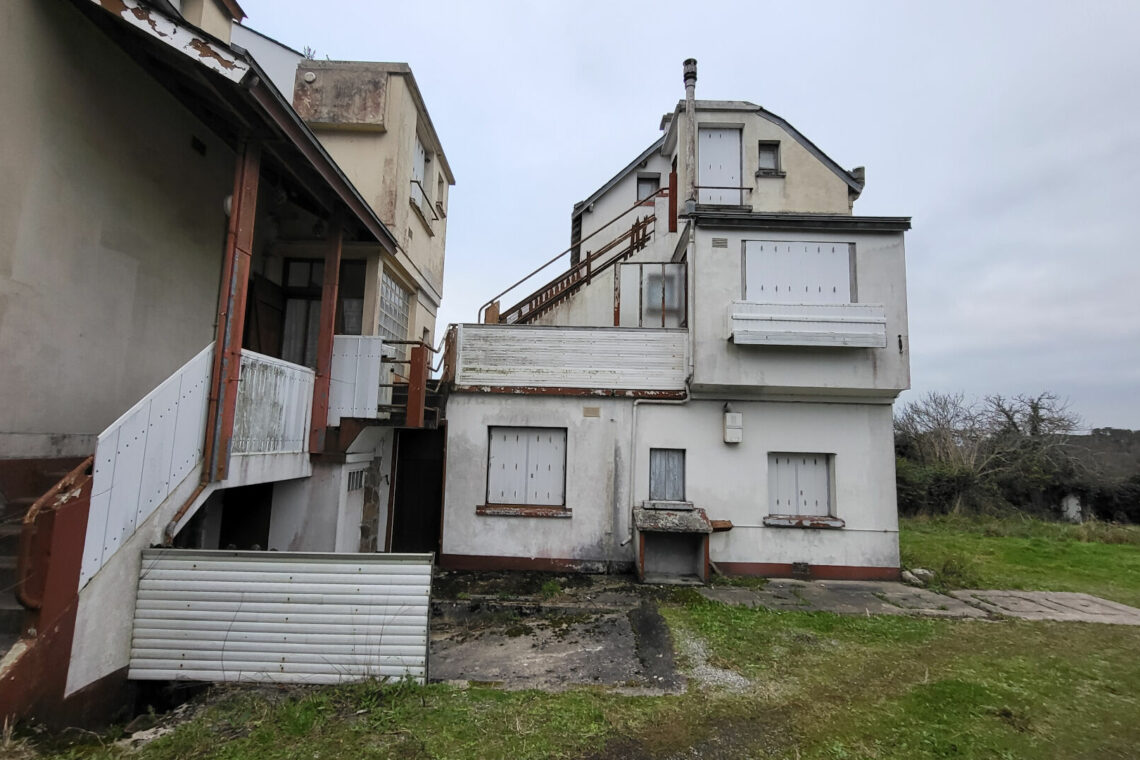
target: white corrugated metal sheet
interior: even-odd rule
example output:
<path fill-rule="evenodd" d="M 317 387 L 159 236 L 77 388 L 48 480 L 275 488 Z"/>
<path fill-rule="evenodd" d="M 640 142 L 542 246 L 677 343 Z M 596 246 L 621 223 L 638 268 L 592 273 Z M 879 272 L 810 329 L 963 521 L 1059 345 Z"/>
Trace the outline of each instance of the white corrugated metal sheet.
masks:
<path fill-rule="evenodd" d="M 213 347 L 213 342 L 148 394 L 99 435 L 95 454 L 92 492 L 79 585 L 81 589 L 144 520 L 152 513 L 201 461 Z"/>
<path fill-rule="evenodd" d="M 683 390 L 685 386 L 687 335 L 685 330 L 620 328 L 562 327 L 520 325 L 487 325 L 465 324 L 458 327 L 456 385 L 464 386 L 575 388 L 629 390 Z"/>
<path fill-rule="evenodd" d="M 886 348 L 886 322 L 884 305 L 878 304 L 778 304 L 737 301 L 729 305 L 728 319 L 730 336 L 736 345 L 766 345 Z"/>
<path fill-rule="evenodd" d="M 311 369 L 279 359 L 242 349 L 240 378 L 231 451 L 235 454 L 299 453 L 307 451 L 315 373 Z"/>
<path fill-rule="evenodd" d="M 128 677 L 143 680 L 256 681 L 303 683 L 331 683 L 377 677 L 411 677 L 423 683 L 427 677 L 429 603 L 432 567 L 431 554 L 343 554 L 155 549 L 143 552 Z"/>

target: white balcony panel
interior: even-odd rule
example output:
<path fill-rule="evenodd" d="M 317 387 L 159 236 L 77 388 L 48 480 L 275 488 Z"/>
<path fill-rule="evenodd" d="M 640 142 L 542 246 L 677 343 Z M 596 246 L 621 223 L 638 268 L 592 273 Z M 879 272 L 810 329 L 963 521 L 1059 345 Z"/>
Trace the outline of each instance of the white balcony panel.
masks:
<path fill-rule="evenodd" d="M 330 380 L 329 408 L 327 422 L 331 426 L 339 426 L 342 417 L 362 419 L 377 419 L 379 403 L 390 403 L 391 388 L 379 388 L 381 382 L 391 383 L 389 371 L 393 365 L 381 363 L 384 355 L 383 340 L 381 336 L 334 335 Z M 395 354 L 390 346 L 388 354 Z"/>
<path fill-rule="evenodd" d="M 886 348 L 886 321 L 884 305 L 878 304 L 851 303 L 845 304 L 797 304 L 736 301 L 730 305 L 728 317 L 730 338 L 736 345 L 765 345 Z"/>
<path fill-rule="evenodd" d="M 241 370 L 231 451 L 234 455 L 248 454 L 304 453 L 307 449 L 314 381 L 314 372 L 305 367 L 243 349 L 241 357 Z"/>
<path fill-rule="evenodd" d="M 681 391 L 685 388 L 687 335 L 684 329 L 599 328 L 464 324 L 458 327 L 456 385 L 461 386 L 566 388 L 584 389 Z"/>

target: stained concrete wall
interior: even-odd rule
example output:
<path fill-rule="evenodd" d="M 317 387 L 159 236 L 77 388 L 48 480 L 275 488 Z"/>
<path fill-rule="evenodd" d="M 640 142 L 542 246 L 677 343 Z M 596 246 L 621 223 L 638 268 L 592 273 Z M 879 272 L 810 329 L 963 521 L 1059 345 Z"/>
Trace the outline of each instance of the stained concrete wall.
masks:
<path fill-rule="evenodd" d="M 397 270 L 401 281 L 419 291 L 408 338 L 419 339 L 425 327 L 434 336 L 436 313 L 442 293 L 447 218 L 434 213 L 435 201 L 440 201 L 446 212 L 451 182 L 442 165 L 442 150 L 429 130 L 426 112 L 421 112 L 412 89 L 410 70 L 402 64 L 302 60 L 297 70 L 293 101 L 303 117 L 309 120 L 320 141 L 399 241 L 402 250 L 394 257 L 385 257 L 385 264 Z M 433 159 L 427 163 L 423 184 L 432 208 L 424 209 L 411 201 L 416 134 Z M 442 198 L 438 179 L 443 178 Z"/>
<path fill-rule="evenodd" d="M 909 349 L 903 233 L 835 233 L 720 230 L 700 228 L 696 231 L 696 248 L 690 292 L 692 296 L 690 318 L 695 340 L 693 389 L 714 391 L 727 388 L 747 388 L 764 395 L 811 392 L 823 395 L 875 396 L 889 400 L 909 386 Z M 767 346 L 738 346 L 728 340 L 730 334 L 729 317 L 732 301 L 743 298 L 742 259 L 745 240 L 814 241 L 855 244 L 855 272 L 858 302 L 885 305 L 887 345 L 881 349 Z M 712 237 L 727 239 L 727 248 L 712 248 Z"/>
<path fill-rule="evenodd" d="M 686 498 L 706 510 L 710 518 L 731 520 L 736 528 L 711 536 L 710 557 L 715 562 L 835 565 L 898 568 L 897 522 L 891 405 L 758 402 L 732 401 L 732 411 L 744 414 L 743 442 L 736 444 L 723 443 L 723 399 L 691 402 L 683 407 L 643 405 L 638 408 L 635 503 L 648 498 L 649 448 L 685 448 Z M 775 511 L 768 502 L 768 454 L 776 451 L 833 454 L 833 514 L 847 523 L 841 530 L 762 527 L 763 517 Z"/>
<path fill-rule="evenodd" d="M 742 131 L 742 186 L 755 188 L 744 196 L 744 203 L 756 212 L 797 212 L 843 214 L 851 214 L 852 204 L 847 183 L 784 128 L 758 113 L 758 106 L 743 102 L 696 101 L 696 127 L 739 127 Z M 779 177 L 765 176 L 757 177 L 760 141 L 774 141 L 779 143 L 780 167 L 785 176 Z M 674 120 L 677 133 L 676 150 L 679 156 L 679 208 L 683 208 L 687 181 L 683 158 L 687 135 L 686 121 L 682 114 Z"/>
<path fill-rule="evenodd" d="M 232 190 L 234 154 L 69 4 L 16 0 L 0 5 L 0 58 L 8 75 L 0 99 L 0 133 L 4 136 L 0 167 L 0 313 L 0 457 L 29 456 L 49 446 L 54 454 L 88 454 L 95 435 L 211 341 L 226 224 L 222 201 Z M 191 146 L 195 138 L 206 147 L 203 156 Z"/>
<path fill-rule="evenodd" d="M 485 394 L 453 394 L 448 400 L 447 453 L 443 524 L 443 555 L 450 555 L 564 559 L 591 562 L 602 570 L 608 560 L 632 562 L 632 548 L 618 546 L 629 533 L 628 488 L 631 402 L 627 400 L 538 396 L 508 396 Z M 570 518 L 511 517 L 476 515 L 476 507 L 487 502 L 488 426 L 526 426 L 563 428 L 567 429 L 566 504 Z M 597 417 L 584 416 L 590 410 L 597 410 Z"/>
<path fill-rule="evenodd" d="M 897 528 L 891 405 L 882 404 L 791 403 L 731 400 L 733 410 L 744 415 L 744 442 L 737 444 L 723 443 L 723 407 L 728 398 L 661 404 L 619 399 L 479 394 L 454 394 L 449 398 L 443 546 L 444 555 L 585 560 L 603 568 L 607 562 L 627 563 L 633 560 L 632 543 L 620 546 L 630 535 L 630 509 L 649 497 L 649 450 L 654 447 L 686 449 L 686 498 L 707 511 L 710 518 L 731 520 L 737 527 L 711 537 L 711 559 L 721 562 L 832 565 L 893 568 L 898 566 Z M 480 516 L 475 509 L 486 501 L 489 426 L 557 427 L 567 429 L 566 504 L 570 518 Z M 762 519 L 774 510 L 768 504 L 768 454 L 772 452 L 824 453 L 834 456 L 834 514 L 847 524 L 841 529 L 765 528 Z M 597 407 L 599 417 L 585 417 L 586 407 Z"/>

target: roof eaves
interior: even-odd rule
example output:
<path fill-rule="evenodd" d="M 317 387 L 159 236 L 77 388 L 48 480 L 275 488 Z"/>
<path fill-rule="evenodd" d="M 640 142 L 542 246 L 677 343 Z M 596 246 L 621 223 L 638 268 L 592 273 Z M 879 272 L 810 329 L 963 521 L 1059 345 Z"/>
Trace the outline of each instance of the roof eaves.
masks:
<path fill-rule="evenodd" d="M 141 0 L 117 0 L 120 10 L 108 8 L 103 0 L 72 0 L 77 4 L 98 8 L 228 81 L 240 91 L 249 93 L 267 119 L 277 126 L 328 184 L 330 188 L 379 242 L 393 252 L 399 247 L 396 238 L 375 213 L 289 102 L 272 83 L 269 77 L 246 51 L 232 47 L 180 19 L 171 18 Z"/>
<path fill-rule="evenodd" d="M 656 151 L 660 149 L 664 142 L 665 135 L 656 140 L 634 160 L 615 175 L 585 200 L 575 203 L 572 218 L 578 215 L 593 202 L 606 193 Z"/>

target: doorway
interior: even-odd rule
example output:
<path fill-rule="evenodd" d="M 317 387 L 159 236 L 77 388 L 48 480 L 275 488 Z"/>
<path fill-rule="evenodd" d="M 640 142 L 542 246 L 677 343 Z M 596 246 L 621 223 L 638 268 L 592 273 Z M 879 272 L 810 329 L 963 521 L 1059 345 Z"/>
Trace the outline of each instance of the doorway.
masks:
<path fill-rule="evenodd" d="M 441 536 L 443 495 L 445 433 L 442 427 L 438 429 L 400 429 L 396 431 L 394 459 L 394 483 L 391 492 L 392 503 L 390 512 L 389 551 L 400 553 L 434 552 L 439 557 Z"/>

